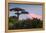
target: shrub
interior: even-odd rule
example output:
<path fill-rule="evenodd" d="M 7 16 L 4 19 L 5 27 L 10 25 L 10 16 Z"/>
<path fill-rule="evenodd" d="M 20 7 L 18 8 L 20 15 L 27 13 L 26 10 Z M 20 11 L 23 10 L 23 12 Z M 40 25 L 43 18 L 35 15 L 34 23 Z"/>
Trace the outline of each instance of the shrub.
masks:
<path fill-rule="evenodd" d="M 9 29 L 26 29 L 37 28 L 42 28 L 43 26 L 43 21 L 39 19 L 36 18 L 23 20 L 18 20 L 11 18 L 9 18 L 9 22 L 8 26 L 9 24 Z"/>

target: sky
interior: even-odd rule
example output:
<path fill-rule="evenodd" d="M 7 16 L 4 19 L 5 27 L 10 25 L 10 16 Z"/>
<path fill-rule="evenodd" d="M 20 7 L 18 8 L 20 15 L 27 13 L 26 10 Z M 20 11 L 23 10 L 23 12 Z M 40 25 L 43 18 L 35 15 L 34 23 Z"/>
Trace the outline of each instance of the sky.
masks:
<path fill-rule="evenodd" d="M 30 14 L 21 14 L 19 17 L 20 20 L 29 18 L 32 19 L 32 17 L 40 19 L 42 19 L 42 5 L 37 5 L 25 4 L 9 4 L 8 7 L 9 5 L 9 9 L 16 8 L 21 8 L 26 10 L 24 11 L 26 11 Z M 16 12 L 12 11 L 13 12 L 9 11 L 9 16 L 18 16 L 14 14 Z"/>

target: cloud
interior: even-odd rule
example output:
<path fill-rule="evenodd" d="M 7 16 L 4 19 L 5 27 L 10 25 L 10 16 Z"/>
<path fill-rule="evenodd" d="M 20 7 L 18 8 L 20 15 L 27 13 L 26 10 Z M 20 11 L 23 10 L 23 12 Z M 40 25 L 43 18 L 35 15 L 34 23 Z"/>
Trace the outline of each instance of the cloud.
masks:
<path fill-rule="evenodd" d="M 37 18 L 42 20 L 42 15 L 32 14 L 34 13 L 29 13 L 27 16 L 30 18 Z"/>

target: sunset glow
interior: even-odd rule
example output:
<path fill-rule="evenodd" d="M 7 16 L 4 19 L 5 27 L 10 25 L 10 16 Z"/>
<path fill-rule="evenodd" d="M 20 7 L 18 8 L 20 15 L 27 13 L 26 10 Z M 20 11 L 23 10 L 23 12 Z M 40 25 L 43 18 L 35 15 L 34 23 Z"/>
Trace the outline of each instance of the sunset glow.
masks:
<path fill-rule="evenodd" d="M 20 20 L 30 18 L 30 19 L 35 18 L 41 19 L 42 21 L 42 5 L 33 5 L 21 4 L 9 4 L 9 9 L 16 8 L 16 7 L 24 9 L 25 11 L 29 13 L 30 14 L 24 15 L 26 14 L 21 14 L 19 17 Z M 10 12 L 9 16 L 16 16 L 16 14 L 13 14 L 16 12 Z M 21 13 L 20 11 L 19 13 Z M 18 7 L 18 5 L 19 5 L 19 6 Z"/>
<path fill-rule="evenodd" d="M 42 16 L 40 15 L 35 14 L 31 13 L 27 15 L 29 18 L 37 18 L 42 20 Z"/>

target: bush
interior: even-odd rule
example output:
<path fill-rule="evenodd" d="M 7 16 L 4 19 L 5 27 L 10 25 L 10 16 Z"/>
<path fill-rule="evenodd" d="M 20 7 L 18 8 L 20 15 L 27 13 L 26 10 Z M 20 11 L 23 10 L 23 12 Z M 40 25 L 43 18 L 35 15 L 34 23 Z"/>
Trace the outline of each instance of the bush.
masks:
<path fill-rule="evenodd" d="M 9 22 L 8 26 L 9 24 L 9 29 L 26 29 L 37 28 L 42 28 L 43 26 L 43 21 L 39 19 L 36 18 L 23 20 L 18 20 L 11 18 L 9 18 Z"/>

